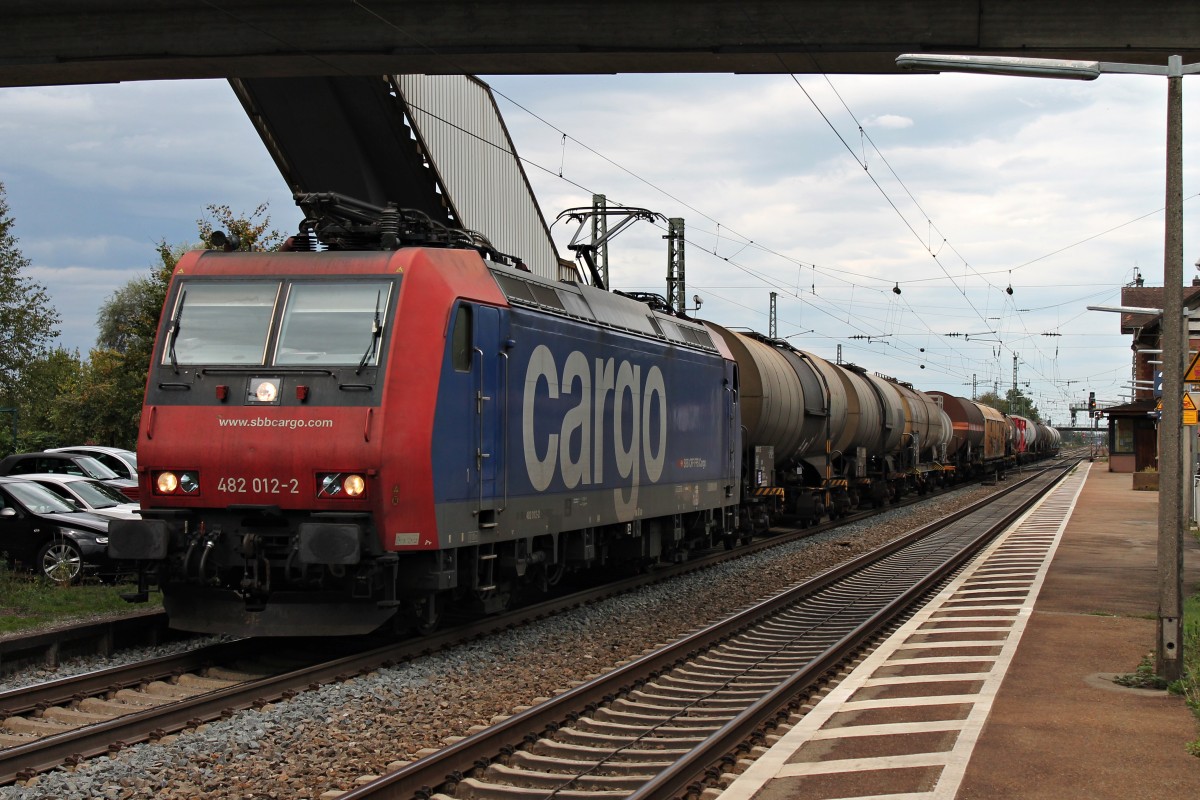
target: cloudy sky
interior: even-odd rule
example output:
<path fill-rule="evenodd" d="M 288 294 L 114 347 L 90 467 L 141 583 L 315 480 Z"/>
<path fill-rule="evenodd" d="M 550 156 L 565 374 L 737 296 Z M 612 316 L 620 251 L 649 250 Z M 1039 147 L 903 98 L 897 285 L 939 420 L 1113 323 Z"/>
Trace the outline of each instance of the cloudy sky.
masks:
<path fill-rule="evenodd" d="M 1115 304 L 1140 270 L 1148 286 L 1162 284 L 1165 79 L 1114 74 L 1086 82 L 957 75 L 849 76 L 624 75 L 576 77 L 488 77 L 544 213 L 551 221 L 562 208 L 590 204 L 592 192 L 687 221 L 687 294 L 703 298 L 702 316 L 733 327 L 767 330 L 770 291 L 778 292 L 778 334 L 820 356 L 854 362 L 925 388 L 964 394 L 1011 387 L 1016 355 L 1020 387 L 1059 425 L 1092 390 L 1102 402 L 1117 403 L 1128 390 L 1130 352 L 1116 315 L 1086 311 L 1088 304 Z M 243 213 L 266 201 L 276 228 L 290 231 L 299 219 L 286 187 L 227 84 L 220 80 L 0 90 L 0 174 L 22 249 L 63 316 L 61 344 L 85 353 L 94 343 L 96 310 L 126 280 L 149 272 L 158 241 L 191 242 L 206 204 L 226 204 Z M 664 231 L 643 223 L 612 242 L 610 258 L 614 287 L 664 293 Z M 1193 134 L 1184 148 L 1185 282 L 1191 282 L 1200 252 L 1200 149 Z M 1199 125 L 1197 91 L 1185 80 L 1185 124 Z M 553 228 L 561 247 L 573 230 Z"/>

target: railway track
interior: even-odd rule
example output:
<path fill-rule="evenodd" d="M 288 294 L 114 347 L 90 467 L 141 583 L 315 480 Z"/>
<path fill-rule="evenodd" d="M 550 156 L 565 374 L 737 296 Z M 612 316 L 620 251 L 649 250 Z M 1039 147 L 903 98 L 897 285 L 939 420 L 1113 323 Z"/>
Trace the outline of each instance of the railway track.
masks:
<path fill-rule="evenodd" d="M 359 649 L 346 655 L 297 668 L 262 663 L 264 642 L 242 640 L 129 666 L 110 669 L 0 694 L 0 717 L 9 733 L 0 735 L 0 784 L 22 779 L 64 763 L 73 763 L 162 736 L 327 683 L 397 663 L 533 619 L 544 617 L 679 574 L 819 532 L 834 524 L 772 535 L 729 553 L 717 552 L 616 583 L 550 600 L 503 615 L 462 625 L 423 639 Z M 866 512 L 839 520 L 839 524 L 865 519 L 878 512 Z M 264 646 L 273 650 L 278 647 L 273 641 Z"/>
<path fill-rule="evenodd" d="M 583 798 L 627 797 L 648 800 L 694 794 L 767 727 L 786 717 L 827 674 L 912 607 L 1048 491 L 1069 471 L 1061 467 L 1044 470 L 986 501 L 923 528 L 817 578 L 527 710 L 343 796 L 345 800 L 449 797 L 482 800 L 540 797 Z"/>

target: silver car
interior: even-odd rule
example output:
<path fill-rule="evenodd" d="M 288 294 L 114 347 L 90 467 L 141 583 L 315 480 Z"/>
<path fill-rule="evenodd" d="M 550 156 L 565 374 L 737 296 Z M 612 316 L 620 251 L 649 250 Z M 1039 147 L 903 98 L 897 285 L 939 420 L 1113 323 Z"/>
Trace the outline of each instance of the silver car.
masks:
<path fill-rule="evenodd" d="M 42 473 L 34 473 L 19 476 L 43 486 L 65 500 L 74 504 L 81 510 L 112 519 L 140 519 L 140 505 L 131 501 L 119 491 L 108 485 L 92 478 L 70 475 Z"/>

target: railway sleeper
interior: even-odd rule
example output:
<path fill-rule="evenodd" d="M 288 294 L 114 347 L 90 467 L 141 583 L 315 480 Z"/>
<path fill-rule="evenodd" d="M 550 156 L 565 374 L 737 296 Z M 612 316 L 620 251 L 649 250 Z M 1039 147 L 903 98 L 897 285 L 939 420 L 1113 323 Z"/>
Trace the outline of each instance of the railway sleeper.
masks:
<path fill-rule="evenodd" d="M 96 714 L 108 714 L 115 717 L 139 712 L 146 707 L 126 702 L 89 697 L 81 700 L 79 706 L 81 710 Z"/>
<path fill-rule="evenodd" d="M 700 721 L 694 725 L 681 724 L 680 720 L 675 719 L 665 720 L 651 718 L 642 720 L 630 719 L 623 721 L 598 719 L 594 716 L 576 721 L 573 725 L 577 730 L 606 735 L 617 736 L 630 735 L 636 737 L 649 728 L 653 728 L 653 735 L 663 737 L 689 738 L 695 734 L 710 733 L 722 727 L 710 721 Z"/>
<path fill-rule="evenodd" d="M 574 744 L 600 748 L 609 747 L 613 748 L 640 745 L 638 749 L 655 750 L 663 748 L 689 750 L 704 739 L 699 736 L 657 736 L 652 732 L 648 735 L 644 729 L 631 729 L 629 733 L 615 734 L 596 733 L 571 726 L 561 728 L 553 734 L 554 739 L 565 744 Z"/>
<path fill-rule="evenodd" d="M 640 691 L 630 692 L 626 699 L 618 699 L 611 704 L 612 709 L 621 709 L 625 707 L 638 708 L 645 708 L 653 710 L 669 710 L 677 712 L 681 709 L 687 708 L 691 714 L 706 714 L 719 715 L 725 713 L 728 708 L 736 704 L 724 701 L 713 702 L 706 699 L 698 702 L 692 698 L 681 698 L 675 695 L 665 695 Z"/>
<path fill-rule="evenodd" d="M 132 689 L 123 689 L 117 691 L 113 696 L 114 699 L 137 706 L 146 707 L 150 707 L 165 704 L 173 701 L 172 697 L 159 694 L 152 694 L 145 691 Z"/>
<path fill-rule="evenodd" d="M 24 734 L 40 738 L 70 731 L 82 725 L 72 725 L 52 719 L 18 717 L 6 718 L 2 724 L 7 731 L 17 734 Z"/>
<path fill-rule="evenodd" d="M 585 769 L 594 775 L 630 775 L 643 776 L 656 774 L 670 765 L 671 761 L 640 761 L 634 762 L 616 761 L 609 759 L 601 761 L 570 759 L 538 755 L 526 750 L 514 752 L 507 760 L 510 766 L 548 773 L 558 772 L 568 774 L 577 774 Z"/>
<path fill-rule="evenodd" d="M 644 749 L 603 747 L 576 745 L 544 738 L 532 743 L 524 750 L 535 755 L 572 760 L 581 759 L 595 763 L 605 761 L 609 763 L 649 763 L 670 765 L 684 756 L 691 748 L 648 748 Z"/>
<path fill-rule="evenodd" d="M 609 708 L 597 709 L 592 718 L 606 723 L 623 724 L 636 724 L 644 726 L 655 724 L 660 724 L 669 719 L 672 726 L 680 728 L 692 728 L 715 729 L 728 719 L 728 715 L 718 716 L 692 716 L 685 714 L 673 714 L 662 715 L 650 713 L 637 713 L 633 711 L 619 711 Z"/>
<path fill-rule="evenodd" d="M 97 724 L 107 721 L 118 715 L 108 713 L 102 714 L 78 709 L 55 706 L 43 710 L 40 718 L 56 721 L 74 728 Z"/>
<path fill-rule="evenodd" d="M 511 798 L 518 800 L 529 800 L 529 789 L 525 787 L 499 785 L 486 783 L 472 778 L 466 778 L 459 782 L 453 796 L 441 794 L 432 795 L 431 800 L 507 800 Z M 599 793 L 566 789 L 554 793 L 556 798 L 566 800 L 586 800 L 600 796 L 605 797 L 627 797 L 629 792 L 615 791 Z"/>
<path fill-rule="evenodd" d="M 673 705 L 668 705 L 661 700 L 674 698 L 662 698 L 647 696 L 639 702 L 634 699 L 626 700 L 622 699 L 614 700 L 607 708 L 609 712 L 640 714 L 645 711 L 649 714 L 678 714 L 683 711 L 690 717 L 700 717 L 719 720 L 723 718 L 730 718 L 732 709 L 720 704 L 714 706 L 702 703 L 693 703 L 680 701 Z"/>
<path fill-rule="evenodd" d="M 494 764 L 485 770 L 482 776 L 486 781 L 535 789 L 557 789 L 563 785 L 564 777 L 562 773 L 544 772 Z M 587 775 L 574 777 L 569 784 L 571 789 L 593 792 L 598 791 L 617 791 L 627 794 L 633 792 L 649 780 L 654 775 Z"/>
<path fill-rule="evenodd" d="M 717 694 L 703 691 L 689 692 L 686 696 L 677 690 L 663 689 L 661 694 L 654 694 L 654 687 L 648 687 L 650 696 L 657 697 L 656 702 L 662 704 L 667 701 L 677 702 L 681 707 L 707 708 L 718 709 L 735 708 L 739 710 L 745 707 L 747 700 L 752 697 L 749 693 L 725 694 Z"/>

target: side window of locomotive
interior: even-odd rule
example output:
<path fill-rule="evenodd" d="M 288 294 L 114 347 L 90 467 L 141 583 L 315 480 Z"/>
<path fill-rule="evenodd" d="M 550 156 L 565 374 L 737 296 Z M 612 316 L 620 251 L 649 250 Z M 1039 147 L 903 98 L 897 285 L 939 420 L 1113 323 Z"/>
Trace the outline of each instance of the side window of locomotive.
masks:
<path fill-rule="evenodd" d="M 455 370 L 463 372 L 470 371 L 471 367 L 472 343 L 472 308 L 467 305 L 460 305 L 457 309 L 451 334 L 452 361 Z"/>
<path fill-rule="evenodd" d="M 298 282 L 291 285 L 287 295 L 274 362 L 278 365 L 360 365 L 369 366 L 378 364 L 392 286 L 389 282 L 311 283 Z"/>
<path fill-rule="evenodd" d="M 162 360 L 163 365 L 182 364 L 264 364 L 267 341 L 280 287 L 279 281 L 267 282 L 229 282 L 211 283 L 189 282 L 182 285 L 169 320 L 164 320 L 168 337 Z"/>

